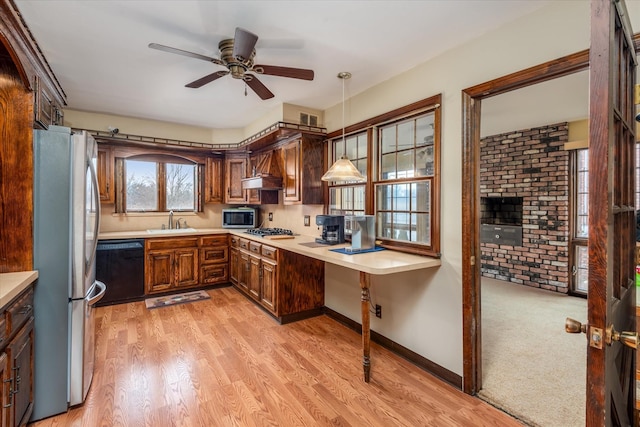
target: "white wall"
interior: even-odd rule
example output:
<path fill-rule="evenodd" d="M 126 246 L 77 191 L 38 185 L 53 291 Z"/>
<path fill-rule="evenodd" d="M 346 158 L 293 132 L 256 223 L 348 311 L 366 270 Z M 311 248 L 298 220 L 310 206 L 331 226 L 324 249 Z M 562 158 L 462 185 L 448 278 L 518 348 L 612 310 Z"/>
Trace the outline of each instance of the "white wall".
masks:
<path fill-rule="evenodd" d="M 461 112 L 461 91 L 468 87 L 587 48 L 589 44 L 589 1 L 564 1 L 557 2 L 522 19 L 483 36 L 466 45 L 447 52 L 439 57 L 353 97 L 348 101 L 345 114 L 348 125 L 442 92 L 442 169 L 441 214 L 442 264 L 437 270 L 374 278 L 374 302 L 382 305 L 382 319 L 372 318 L 372 329 L 453 372 L 462 375 L 463 371 L 462 336 L 462 244 L 461 199 L 462 195 Z M 354 320 L 360 321 L 358 276 L 341 268 L 326 265 L 326 305 Z M 326 125 L 331 129 L 339 128 L 341 120 L 341 104 L 325 112 Z"/>

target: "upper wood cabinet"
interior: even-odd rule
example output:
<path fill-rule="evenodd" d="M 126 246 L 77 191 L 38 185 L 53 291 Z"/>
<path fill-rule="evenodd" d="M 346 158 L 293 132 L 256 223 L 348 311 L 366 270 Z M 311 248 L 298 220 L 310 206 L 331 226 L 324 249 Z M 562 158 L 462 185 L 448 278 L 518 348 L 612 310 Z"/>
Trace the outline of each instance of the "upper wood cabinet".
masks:
<path fill-rule="evenodd" d="M 225 184 L 226 190 L 225 199 L 225 203 L 230 204 L 240 204 L 247 203 L 247 192 L 243 189 L 241 180 L 247 176 L 247 159 L 245 154 L 232 154 L 227 156 L 225 163 Z"/>
<path fill-rule="evenodd" d="M 283 182 L 283 204 L 324 204 L 322 183 L 321 178 L 324 172 L 324 152 L 321 137 L 309 135 L 302 136 L 282 146 Z"/>
<path fill-rule="evenodd" d="M 113 148 L 111 147 L 99 146 L 98 148 L 96 168 L 99 194 L 101 203 L 114 203 L 115 199 L 114 194 L 114 167 Z"/>
<path fill-rule="evenodd" d="M 34 89 L 35 93 L 34 100 L 34 127 L 39 127 L 47 130 L 50 125 L 62 125 L 63 117 L 62 109 L 59 103 L 54 98 L 51 92 L 41 78 L 36 75 L 34 83 Z"/>
<path fill-rule="evenodd" d="M 224 203 L 224 185 L 225 181 L 224 170 L 224 161 L 222 158 L 214 157 L 207 157 L 205 165 L 205 203 Z"/>

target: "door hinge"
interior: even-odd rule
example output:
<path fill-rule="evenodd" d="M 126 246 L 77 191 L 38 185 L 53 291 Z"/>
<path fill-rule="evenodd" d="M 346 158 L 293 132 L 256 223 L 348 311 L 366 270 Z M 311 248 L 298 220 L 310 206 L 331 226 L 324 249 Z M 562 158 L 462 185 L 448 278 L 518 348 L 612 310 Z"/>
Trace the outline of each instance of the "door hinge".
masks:
<path fill-rule="evenodd" d="M 476 256 L 471 256 L 470 259 L 470 263 L 473 267 L 474 266 L 476 262 L 475 257 Z"/>

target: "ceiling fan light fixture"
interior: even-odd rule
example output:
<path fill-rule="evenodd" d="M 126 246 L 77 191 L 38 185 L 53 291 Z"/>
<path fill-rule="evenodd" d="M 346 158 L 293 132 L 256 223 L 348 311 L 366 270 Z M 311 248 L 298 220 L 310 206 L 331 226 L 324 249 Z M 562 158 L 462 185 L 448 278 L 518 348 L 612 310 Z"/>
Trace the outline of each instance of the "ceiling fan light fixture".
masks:
<path fill-rule="evenodd" d="M 336 161 L 334 163 L 320 179 L 324 181 L 343 182 L 361 182 L 366 181 L 366 177 L 362 175 L 359 171 L 347 157 L 343 155 Z M 345 94 L 344 92 L 345 80 L 351 78 L 351 73 L 347 72 L 341 72 L 336 76 L 342 80 L 342 134 L 343 146 L 345 142 Z"/>

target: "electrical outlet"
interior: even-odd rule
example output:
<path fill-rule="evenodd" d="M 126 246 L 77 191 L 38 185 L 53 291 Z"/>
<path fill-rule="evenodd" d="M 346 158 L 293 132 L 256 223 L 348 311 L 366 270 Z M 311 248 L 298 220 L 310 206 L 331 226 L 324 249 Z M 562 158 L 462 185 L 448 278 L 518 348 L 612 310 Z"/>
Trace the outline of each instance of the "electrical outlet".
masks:
<path fill-rule="evenodd" d="M 310 226 L 310 217 L 309 215 L 305 215 L 304 218 L 304 226 Z"/>
<path fill-rule="evenodd" d="M 379 318 L 381 318 L 381 305 L 376 304 L 375 307 L 375 316 Z"/>
<path fill-rule="evenodd" d="M 270 212 L 268 214 L 268 219 L 269 221 L 273 221 L 273 214 L 274 213 Z"/>

